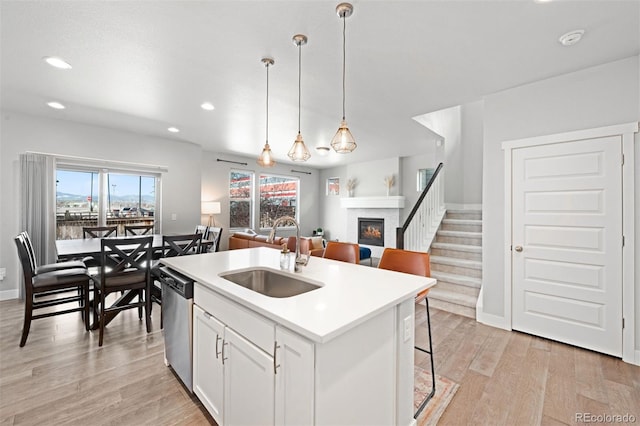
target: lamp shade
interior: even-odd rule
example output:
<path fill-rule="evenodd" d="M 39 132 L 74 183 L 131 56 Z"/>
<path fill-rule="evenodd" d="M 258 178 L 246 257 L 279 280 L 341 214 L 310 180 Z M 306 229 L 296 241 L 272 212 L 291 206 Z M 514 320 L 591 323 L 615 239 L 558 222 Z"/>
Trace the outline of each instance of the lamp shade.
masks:
<path fill-rule="evenodd" d="M 221 211 L 221 206 L 220 202 L 214 201 L 205 201 L 207 202 L 202 202 L 202 214 L 206 215 L 219 214 Z"/>

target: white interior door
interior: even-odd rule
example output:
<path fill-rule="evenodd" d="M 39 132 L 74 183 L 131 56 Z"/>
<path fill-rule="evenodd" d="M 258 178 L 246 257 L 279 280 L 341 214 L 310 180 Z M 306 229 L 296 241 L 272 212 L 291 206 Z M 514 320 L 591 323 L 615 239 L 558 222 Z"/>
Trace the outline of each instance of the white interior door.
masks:
<path fill-rule="evenodd" d="M 617 356 L 622 354 L 622 138 L 615 136 L 514 149 L 512 159 L 512 323 L 513 329 Z"/>

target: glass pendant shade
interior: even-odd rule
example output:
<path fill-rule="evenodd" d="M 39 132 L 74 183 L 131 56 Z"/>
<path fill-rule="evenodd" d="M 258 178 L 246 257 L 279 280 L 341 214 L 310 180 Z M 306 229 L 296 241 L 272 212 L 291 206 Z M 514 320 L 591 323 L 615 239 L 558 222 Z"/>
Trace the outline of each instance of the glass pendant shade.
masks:
<path fill-rule="evenodd" d="M 338 130 L 332 139 L 331 143 L 331 147 L 338 153 L 349 153 L 353 151 L 357 146 L 354 138 L 347 125 L 347 121 L 343 119 Z"/>
<path fill-rule="evenodd" d="M 306 146 L 300 133 L 298 133 L 297 137 L 293 145 L 289 151 L 288 154 L 291 160 L 300 162 L 308 160 L 311 156 L 309 151 Z"/>
<path fill-rule="evenodd" d="M 271 167 L 275 165 L 275 161 L 273 159 L 271 150 L 269 145 L 267 141 L 265 144 L 261 154 L 258 159 L 257 162 L 260 166 L 267 167 Z"/>

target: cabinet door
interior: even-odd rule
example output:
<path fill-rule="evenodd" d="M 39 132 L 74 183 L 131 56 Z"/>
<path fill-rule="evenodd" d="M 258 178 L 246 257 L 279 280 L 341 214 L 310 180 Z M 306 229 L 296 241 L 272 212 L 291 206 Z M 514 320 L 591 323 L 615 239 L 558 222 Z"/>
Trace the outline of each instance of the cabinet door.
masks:
<path fill-rule="evenodd" d="M 257 425 L 264 426 L 274 424 L 274 370 L 273 357 L 269 355 L 236 333 L 228 327 L 225 331 L 224 359 L 225 377 L 224 386 L 225 390 L 224 423 L 228 425 Z"/>
<path fill-rule="evenodd" d="M 275 417 L 277 425 L 309 425 L 314 424 L 314 345 L 309 341 L 281 327 L 276 327 L 276 341 L 278 346 L 275 356 L 277 365 L 275 399 Z"/>
<path fill-rule="evenodd" d="M 224 340 L 224 325 L 199 307 L 194 304 L 194 323 L 193 330 L 194 334 L 193 347 L 193 388 L 195 393 L 218 424 L 224 424 L 222 411 L 223 405 L 223 378 L 222 347 Z"/>

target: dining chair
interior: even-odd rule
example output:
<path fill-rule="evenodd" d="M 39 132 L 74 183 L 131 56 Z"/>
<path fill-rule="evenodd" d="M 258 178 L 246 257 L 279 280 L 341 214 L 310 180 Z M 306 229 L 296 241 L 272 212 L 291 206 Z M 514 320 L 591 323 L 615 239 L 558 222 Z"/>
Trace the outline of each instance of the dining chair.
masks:
<path fill-rule="evenodd" d="M 430 277 L 430 258 L 428 253 L 404 250 L 392 248 L 385 248 L 379 262 L 378 268 L 426 277 Z M 429 289 L 420 292 L 415 298 L 415 304 L 425 300 L 429 350 L 416 346 L 414 348 L 430 355 L 430 360 L 432 383 L 432 390 L 421 402 L 413 418 L 417 418 L 427 404 L 435 394 L 436 386 L 432 339 L 430 320 L 429 304 L 427 296 Z"/>
<path fill-rule="evenodd" d="M 139 318 L 142 318 L 142 309 L 144 308 L 147 334 L 151 331 L 151 320 L 150 316 L 151 310 L 151 277 L 150 270 L 153 240 L 153 236 L 141 236 L 121 239 L 101 239 L 100 274 L 91 277 L 95 281 L 94 290 L 94 301 L 99 301 L 99 346 L 102 346 L 106 319 L 106 315 L 115 315 L 123 310 L 138 308 Z M 115 303 L 109 306 L 106 305 L 106 299 L 108 295 L 117 292 L 137 292 L 137 301 L 128 303 Z"/>
<path fill-rule="evenodd" d="M 53 263 L 51 264 L 38 265 L 37 262 L 31 239 L 27 231 L 24 231 L 19 234 L 23 238 L 29 257 L 32 270 L 36 273 L 41 273 L 67 269 L 80 268 L 86 268 L 85 263 L 79 260 L 66 261 Z"/>
<path fill-rule="evenodd" d="M 149 235 L 153 234 L 154 228 L 154 223 L 149 225 L 125 225 L 124 228 L 125 232 L 125 236 Z"/>
<path fill-rule="evenodd" d="M 83 239 L 90 238 L 94 238 L 117 237 L 117 226 L 96 226 L 94 227 L 82 227 L 83 231 Z"/>
<path fill-rule="evenodd" d="M 202 240 L 205 240 L 209 238 L 209 227 L 205 225 L 196 225 L 195 231 L 193 232 L 197 233 L 202 234 Z"/>
<path fill-rule="evenodd" d="M 163 235 L 163 244 L 161 257 L 173 257 L 186 255 L 197 254 L 201 252 L 201 248 L 202 234 L 197 233 L 193 234 L 173 235 L 171 236 Z M 154 264 L 151 270 L 152 277 L 151 292 L 151 300 L 162 307 L 162 286 L 156 284 L 156 280 L 160 277 L 159 269 L 160 265 L 158 261 L 154 261 Z M 161 312 L 161 329 L 163 326 L 163 316 Z"/>
<path fill-rule="evenodd" d="M 25 287 L 25 308 L 23 328 L 20 344 L 20 348 L 25 345 L 29 333 L 32 320 L 79 311 L 83 312 L 83 319 L 85 323 L 85 330 L 89 330 L 90 315 L 89 298 L 89 278 L 86 268 L 82 267 L 43 271 L 39 272 L 34 268 L 24 236 L 20 234 L 14 238 L 23 272 Z M 54 310 L 44 313 L 34 315 L 34 310 L 76 302 L 80 303 L 78 307 L 61 310 Z M 57 293 L 78 290 L 74 295 L 63 297 Z M 36 301 L 36 296 L 40 297 Z"/>
<path fill-rule="evenodd" d="M 324 251 L 323 257 L 329 259 L 358 264 L 360 260 L 359 255 L 359 244 L 333 241 L 328 241 Z"/>
<path fill-rule="evenodd" d="M 209 230 L 209 234 L 207 238 L 207 240 L 208 240 L 212 241 L 211 247 L 209 249 L 210 252 L 218 252 L 223 229 L 222 227 L 210 227 Z"/>

